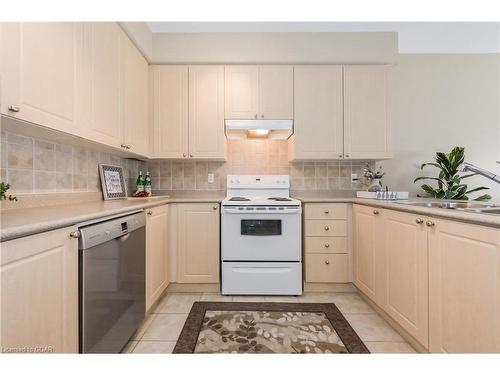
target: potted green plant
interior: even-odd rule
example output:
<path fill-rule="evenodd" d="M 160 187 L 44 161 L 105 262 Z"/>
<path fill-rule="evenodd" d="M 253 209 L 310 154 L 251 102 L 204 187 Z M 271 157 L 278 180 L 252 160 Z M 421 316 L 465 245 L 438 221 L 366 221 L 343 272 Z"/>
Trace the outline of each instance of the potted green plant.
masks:
<path fill-rule="evenodd" d="M 0 200 L 6 200 L 13 201 L 17 201 L 17 197 L 16 197 L 6 193 L 10 188 L 10 184 L 6 183 L 2 181 L 1 183 L 0 181 Z"/>
<path fill-rule="evenodd" d="M 438 167 L 439 173 L 437 177 L 429 177 L 427 176 L 415 178 L 414 183 L 421 180 L 432 180 L 437 182 L 437 187 L 433 187 L 427 184 L 421 186 L 422 190 L 430 197 L 442 199 L 459 200 L 469 200 L 468 194 L 475 192 L 490 189 L 487 187 L 479 187 L 468 190 L 468 185 L 461 181 L 477 174 L 473 173 L 469 174 L 460 174 L 460 166 L 464 161 L 465 156 L 464 147 L 454 147 L 449 154 L 441 152 L 436 152 L 435 162 L 425 163 L 421 165 L 421 170 L 428 166 Z M 491 199 L 491 195 L 485 194 L 473 199 L 476 201 L 487 201 Z"/>

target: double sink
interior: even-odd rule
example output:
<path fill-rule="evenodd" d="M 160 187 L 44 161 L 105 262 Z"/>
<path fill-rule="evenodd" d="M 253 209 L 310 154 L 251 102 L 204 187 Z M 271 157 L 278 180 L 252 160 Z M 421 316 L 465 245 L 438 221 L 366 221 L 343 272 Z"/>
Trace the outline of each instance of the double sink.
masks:
<path fill-rule="evenodd" d="M 401 201 L 396 203 L 404 204 L 412 206 L 433 208 L 450 209 L 478 213 L 487 214 L 500 215 L 500 205 L 497 205 L 485 203 L 478 203 L 458 201 L 446 201 L 424 202 L 417 202 L 411 201 L 403 202 Z"/>

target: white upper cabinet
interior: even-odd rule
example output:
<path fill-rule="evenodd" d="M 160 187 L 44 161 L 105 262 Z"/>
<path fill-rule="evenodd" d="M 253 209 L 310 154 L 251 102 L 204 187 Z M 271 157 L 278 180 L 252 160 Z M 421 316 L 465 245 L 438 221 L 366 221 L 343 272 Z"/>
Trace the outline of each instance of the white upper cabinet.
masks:
<path fill-rule="evenodd" d="M 293 119 L 293 66 L 266 65 L 259 67 L 259 117 L 262 119 Z"/>
<path fill-rule="evenodd" d="M 154 136 L 154 158 L 195 158 L 224 159 L 226 151 L 226 140 L 224 134 L 224 66 L 153 66 L 152 68 Z"/>
<path fill-rule="evenodd" d="M 245 66 L 236 65 L 225 67 L 225 119 L 291 119 L 293 116 L 293 66 Z"/>
<path fill-rule="evenodd" d="M 189 66 L 189 157 L 200 158 L 225 158 L 226 144 L 226 140 L 224 134 L 224 66 Z"/>
<path fill-rule="evenodd" d="M 235 66 L 225 66 L 225 119 L 255 119 L 258 117 L 259 107 L 259 66 L 243 66 L 235 65 Z"/>
<path fill-rule="evenodd" d="M 317 66 L 295 66 L 294 71 L 294 134 L 290 140 L 289 147 L 289 159 L 334 159 L 343 157 L 342 92 L 342 66 Z"/>
<path fill-rule="evenodd" d="M 149 67 L 147 62 L 139 51 L 122 31 L 121 43 L 122 51 L 122 68 L 121 72 L 122 76 L 121 117 L 123 132 L 123 146 L 133 152 L 142 155 L 148 155 L 149 127 L 149 117 L 148 113 L 149 109 Z"/>
<path fill-rule="evenodd" d="M 386 81 L 387 67 L 383 66 L 358 65 L 360 66 L 344 66 L 344 152 L 345 158 L 356 159 L 368 158 L 379 159 L 391 157 L 390 136 L 390 130 L 387 107 L 387 85 Z"/>
<path fill-rule="evenodd" d="M 155 157 L 160 158 L 182 158 L 188 157 L 188 66 L 152 66 L 154 107 L 153 111 L 154 121 L 154 143 Z"/>
<path fill-rule="evenodd" d="M 75 93 L 77 58 L 77 46 L 79 35 L 79 25 L 75 23 L 50 22 L 36 23 L 6 23 L 0 23 L 0 76 L 1 92 L 0 105 L 1 113 L 51 128 L 80 135 L 79 130 L 76 125 Z"/>
<path fill-rule="evenodd" d="M 83 43 L 81 56 L 82 62 L 78 77 L 78 91 L 81 97 L 78 101 L 79 109 L 79 124 L 86 138 L 104 144 L 115 147 L 121 147 L 122 141 L 122 128 L 120 120 L 120 85 L 121 53 L 120 49 L 121 37 L 121 30 L 116 23 L 94 22 L 96 23 L 84 23 Z"/>

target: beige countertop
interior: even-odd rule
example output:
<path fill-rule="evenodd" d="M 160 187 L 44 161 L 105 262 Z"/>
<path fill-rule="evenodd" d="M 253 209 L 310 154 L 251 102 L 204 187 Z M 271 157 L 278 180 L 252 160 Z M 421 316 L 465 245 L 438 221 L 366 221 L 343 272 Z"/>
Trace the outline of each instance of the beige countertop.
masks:
<path fill-rule="evenodd" d="M 358 198 L 351 194 L 338 195 L 327 192 L 311 193 L 306 193 L 294 192 L 291 197 L 301 200 L 304 203 L 352 203 L 365 205 L 413 213 L 425 216 L 448 219 L 493 227 L 500 228 L 500 215 L 489 214 L 453 209 L 433 208 L 409 205 L 403 202 L 432 202 L 436 199 L 416 198 L 411 198 L 407 201 L 390 201 L 371 199 Z"/>
<path fill-rule="evenodd" d="M 5 210 L 1 212 L 0 242 L 64 227 L 79 224 L 89 221 L 170 203 L 220 203 L 224 196 L 223 192 L 172 192 L 167 196 L 158 196 L 151 198 L 139 198 L 109 201 L 96 200 L 85 202 L 26 208 Z M 395 201 L 356 198 L 351 192 L 340 194 L 313 192 L 306 193 L 302 192 L 292 192 L 291 196 L 305 203 L 325 202 L 342 203 L 353 203 L 413 213 L 430 217 L 443 218 L 500 228 L 500 215 L 492 215 L 459 210 L 422 207 L 399 203 Z M 416 198 L 410 201 L 433 201 L 428 199 Z"/>
<path fill-rule="evenodd" d="M 98 219 L 130 212 L 170 203 L 206 203 L 220 202 L 224 197 L 219 193 L 196 194 L 190 193 L 177 193 L 170 196 L 158 196 L 151 198 L 133 198 L 107 201 L 99 200 L 85 202 L 81 203 L 63 204 L 48 206 L 5 210 L 1 212 L 0 238 L 1 242 L 29 235 L 78 224 Z"/>

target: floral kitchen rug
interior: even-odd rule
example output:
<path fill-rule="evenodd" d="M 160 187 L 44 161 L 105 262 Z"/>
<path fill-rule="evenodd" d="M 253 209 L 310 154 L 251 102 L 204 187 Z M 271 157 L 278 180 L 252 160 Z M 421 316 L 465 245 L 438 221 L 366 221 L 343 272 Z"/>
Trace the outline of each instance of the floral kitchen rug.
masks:
<path fill-rule="evenodd" d="M 333 303 L 288 303 L 260 302 L 195 302 L 192 307 L 175 347 L 172 353 L 362 353 L 370 353 L 362 341 L 338 309 Z"/>

